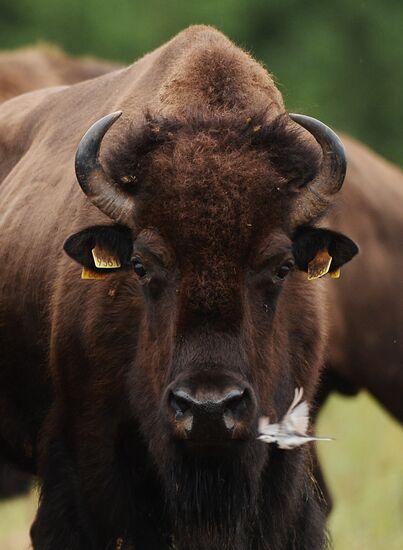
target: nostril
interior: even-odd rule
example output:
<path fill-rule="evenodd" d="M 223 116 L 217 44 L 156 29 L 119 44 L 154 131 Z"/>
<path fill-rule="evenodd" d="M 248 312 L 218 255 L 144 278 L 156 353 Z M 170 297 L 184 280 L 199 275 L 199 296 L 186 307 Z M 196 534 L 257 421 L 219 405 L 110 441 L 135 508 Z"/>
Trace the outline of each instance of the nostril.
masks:
<path fill-rule="evenodd" d="M 181 438 L 187 438 L 189 432 L 191 432 L 193 425 L 193 412 L 192 408 L 193 400 L 185 391 L 181 390 L 169 392 L 168 404 L 175 417 L 175 428 L 177 436 Z"/>
<path fill-rule="evenodd" d="M 224 422 L 228 430 L 233 430 L 236 423 L 244 417 L 247 409 L 247 391 L 234 390 L 227 395 L 223 401 L 223 408 L 224 406 L 223 416 Z"/>
<path fill-rule="evenodd" d="M 179 391 L 174 391 L 170 393 L 169 402 L 171 407 L 177 416 L 183 415 L 188 411 L 190 411 L 193 401 L 187 393 L 179 389 Z"/>
<path fill-rule="evenodd" d="M 234 390 L 225 397 L 223 405 L 226 412 L 228 411 L 235 415 L 238 415 L 244 411 L 247 405 L 247 391 Z"/>
<path fill-rule="evenodd" d="M 204 441 L 216 441 L 248 438 L 248 431 L 254 416 L 255 406 L 254 395 L 249 387 L 230 385 L 224 388 L 198 387 L 192 391 L 186 387 L 178 388 L 169 388 L 166 394 L 165 403 L 167 418 L 174 437 L 181 440 Z"/>

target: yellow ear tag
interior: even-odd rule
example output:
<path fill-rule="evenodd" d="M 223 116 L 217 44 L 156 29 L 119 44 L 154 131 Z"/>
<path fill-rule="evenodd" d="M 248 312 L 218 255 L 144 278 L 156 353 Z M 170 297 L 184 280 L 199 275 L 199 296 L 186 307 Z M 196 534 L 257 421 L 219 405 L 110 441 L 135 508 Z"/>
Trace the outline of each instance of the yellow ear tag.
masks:
<path fill-rule="evenodd" d="M 336 279 L 340 278 L 341 274 L 341 271 L 339 267 L 338 269 L 329 273 L 329 274 L 331 278 Z"/>
<path fill-rule="evenodd" d="M 107 278 L 108 276 L 107 274 L 99 272 L 96 272 L 88 268 L 84 267 L 83 268 L 81 274 L 81 279 L 90 280 L 103 280 Z"/>
<path fill-rule="evenodd" d="M 92 253 L 95 265 L 98 268 L 107 269 L 120 268 L 121 264 L 119 260 L 113 256 L 107 251 L 97 246 L 92 249 Z"/>
<path fill-rule="evenodd" d="M 308 280 L 314 280 L 322 277 L 328 273 L 331 265 L 332 259 L 327 250 L 328 249 L 324 249 L 319 251 L 313 260 L 308 263 Z"/>

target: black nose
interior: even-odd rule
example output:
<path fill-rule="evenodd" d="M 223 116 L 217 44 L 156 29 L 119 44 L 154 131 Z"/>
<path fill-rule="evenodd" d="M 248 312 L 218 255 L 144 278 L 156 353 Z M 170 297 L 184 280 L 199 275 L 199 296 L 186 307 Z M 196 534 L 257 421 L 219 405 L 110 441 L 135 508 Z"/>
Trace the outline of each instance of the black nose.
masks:
<path fill-rule="evenodd" d="M 220 392 L 208 391 L 197 391 L 195 395 L 183 388 L 171 390 L 169 398 L 169 407 L 174 416 L 174 424 L 178 435 L 187 439 L 197 440 L 201 441 L 240 438 L 252 417 L 253 401 L 250 390 L 243 388 L 232 388 Z"/>

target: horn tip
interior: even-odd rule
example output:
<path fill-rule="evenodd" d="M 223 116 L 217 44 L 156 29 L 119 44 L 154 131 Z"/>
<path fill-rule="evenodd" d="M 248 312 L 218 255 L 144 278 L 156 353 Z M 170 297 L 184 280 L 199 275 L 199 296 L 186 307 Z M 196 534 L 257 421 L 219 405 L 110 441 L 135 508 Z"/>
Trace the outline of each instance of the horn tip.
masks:
<path fill-rule="evenodd" d="M 100 126 L 105 126 L 105 128 L 109 129 L 121 116 L 123 112 L 123 111 L 119 110 L 106 115 L 100 119 L 94 124 L 96 124 L 100 123 Z"/>

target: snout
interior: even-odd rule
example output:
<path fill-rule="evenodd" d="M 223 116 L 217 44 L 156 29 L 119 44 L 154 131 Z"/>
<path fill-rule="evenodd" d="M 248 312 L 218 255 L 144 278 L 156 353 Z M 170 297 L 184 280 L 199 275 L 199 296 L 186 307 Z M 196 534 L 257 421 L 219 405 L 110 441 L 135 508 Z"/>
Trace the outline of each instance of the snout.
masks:
<path fill-rule="evenodd" d="M 166 403 L 168 416 L 175 436 L 179 439 L 184 439 L 201 443 L 219 444 L 229 440 L 236 440 L 245 439 L 249 436 L 256 412 L 256 401 L 252 389 L 247 386 L 231 385 L 218 390 L 209 388 L 199 388 L 192 391 L 186 386 L 173 387 L 169 390 Z"/>

